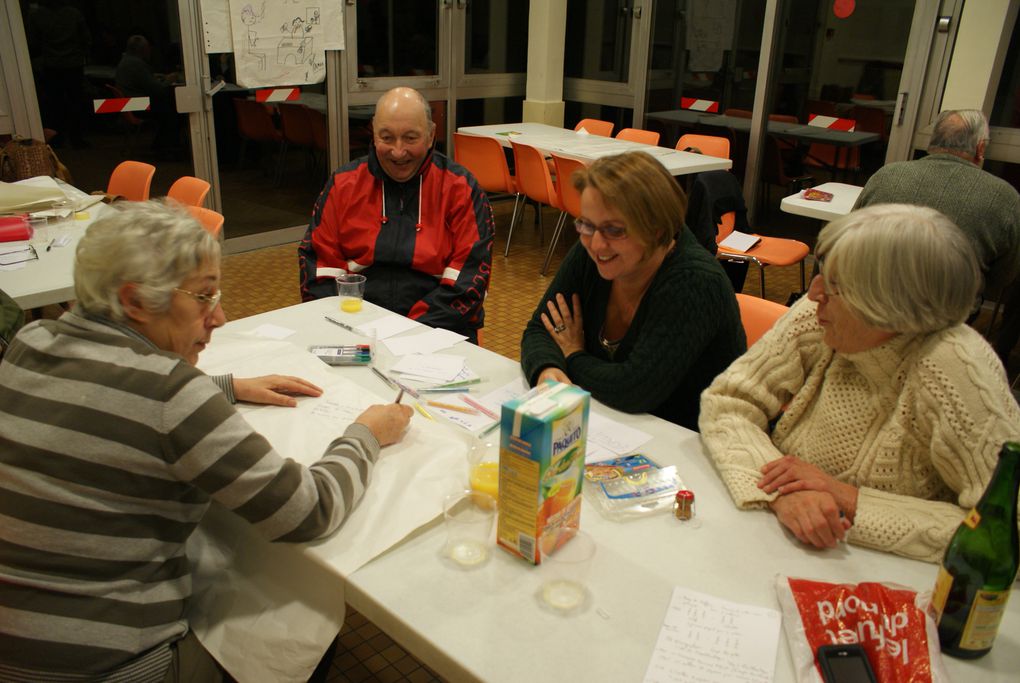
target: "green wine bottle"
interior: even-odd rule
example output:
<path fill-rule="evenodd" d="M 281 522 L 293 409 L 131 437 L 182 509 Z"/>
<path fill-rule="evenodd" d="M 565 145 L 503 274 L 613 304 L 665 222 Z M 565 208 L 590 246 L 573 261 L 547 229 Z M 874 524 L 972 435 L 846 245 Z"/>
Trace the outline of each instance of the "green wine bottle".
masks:
<path fill-rule="evenodd" d="M 966 516 L 948 545 L 938 574 L 933 597 L 942 652 L 958 658 L 978 658 L 990 651 L 1003 615 L 1020 562 L 1020 549 L 1018 545 L 1017 500 L 1020 483 L 1020 443 L 1006 442 L 1001 449 L 997 466 L 985 491 L 977 504 Z"/>

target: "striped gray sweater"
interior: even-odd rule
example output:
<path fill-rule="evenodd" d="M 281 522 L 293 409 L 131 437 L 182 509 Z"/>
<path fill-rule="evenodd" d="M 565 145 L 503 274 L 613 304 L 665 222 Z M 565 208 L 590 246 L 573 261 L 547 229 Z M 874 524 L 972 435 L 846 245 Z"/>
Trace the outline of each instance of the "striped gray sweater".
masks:
<path fill-rule="evenodd" d="M 187 632 L 183 606 L 192 589 L 185 544 L 213 498 L 243 517 L 270 540 L 305 541 L 335 531 L 362 496 L 380 447 L 368 428 L 356 423 L 330 445 L 320 461 L 309 467 L 281 457 L 239 414 L 211 379 L 176 355 L 162 351 L 129 328 L 104 320 L 87 318 L 74 311 L 55 321 L 40 321 L 22 329 L 0 366 L 0 680 L 131 680 L 162 680 L 170 658 L 169 645 Z"/>

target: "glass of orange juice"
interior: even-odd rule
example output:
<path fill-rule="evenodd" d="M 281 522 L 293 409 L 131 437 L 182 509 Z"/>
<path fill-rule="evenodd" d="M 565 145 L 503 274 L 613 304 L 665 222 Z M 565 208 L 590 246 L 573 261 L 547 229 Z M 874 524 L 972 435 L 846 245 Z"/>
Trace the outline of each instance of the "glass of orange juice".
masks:
<path fill-rule="evenodd" d="M 469 465 L 469 483 L 472 490 L 490 495 L 494 500 L 498 500 L 499 462 L 498 440 L 479 437 L 471 444 L 468 457 Z"/>
<path fill-rule="evenodd" d="M 364 297 L 366 281 L 366 276 L 358 274 L 348 273 L 336 276 L 337 291 L 340 301 L 340 310 L 349 313 L 356 313 L 361 310 Z"/>

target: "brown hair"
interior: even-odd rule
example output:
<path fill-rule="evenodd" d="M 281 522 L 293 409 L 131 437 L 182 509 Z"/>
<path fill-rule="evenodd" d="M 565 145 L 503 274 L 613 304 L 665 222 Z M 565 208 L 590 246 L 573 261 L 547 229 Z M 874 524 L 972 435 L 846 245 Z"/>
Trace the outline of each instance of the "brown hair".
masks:
<path fill-rule="evenodd" d="M 622 214 L 630 237 L 637 239 L 645 248 L 646 257 L 658 247 L 667 246 L 683 227 L 687 208 L 687 196 L 662 164 L 645 152 L 629 152 L 624 154 L 601 158 L 573 175 L 573 183 L 578 192 L 590 187 L 600 193 L 605 204 Z"/>

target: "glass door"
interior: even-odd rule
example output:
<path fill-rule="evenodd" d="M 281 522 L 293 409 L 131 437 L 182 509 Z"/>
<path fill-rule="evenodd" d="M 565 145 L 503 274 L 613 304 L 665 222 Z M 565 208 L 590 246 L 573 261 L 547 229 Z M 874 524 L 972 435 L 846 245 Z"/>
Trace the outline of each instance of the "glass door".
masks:
<path fill-rule="evenodd" d="M 616 131 L 625 127 L 640 127 L 646 108 L 647 83 L 649 76 L 648 64 L 653 0 L 568 0 L 565 45 L 564 74 L 565 126 L 572 127 L 581 118 L 593 118 L 614 121 Z"/>
<path fill-rule="evenodd" d="M 336 67 L 328 37 L 333 30 L 339 36 L 341 15 L 321 15 L 319 8 L 267 2 L 232 4 L 182 0 L 180 17 L 188 49 L 187 86 L 178 93 L 178 105 L 189 112 L 196 166 L 215 186 L 211 205 L 225 216 L 224 234 L 232 251 L 292 241 L 301 237 L 330 165 L 331 136 L 328 121 L 330 106 L 330 78 Z"/>
<path fill-rule="evenodd" d="M 528 7 L 517 0 L 418 0 L 347 0 L 347 49 L 342 56 L 346 100 L 344 110 L 344 160 L 365 155 L 371 142 L 371 119 L 378 97 L 395 86 L 415 87 L 431 102 L 433 121 L 437 124 L 436 149 L 450 154 L 448 142 L 456 127 L 493 120 L 520 120 L 526 79 Z"/>

